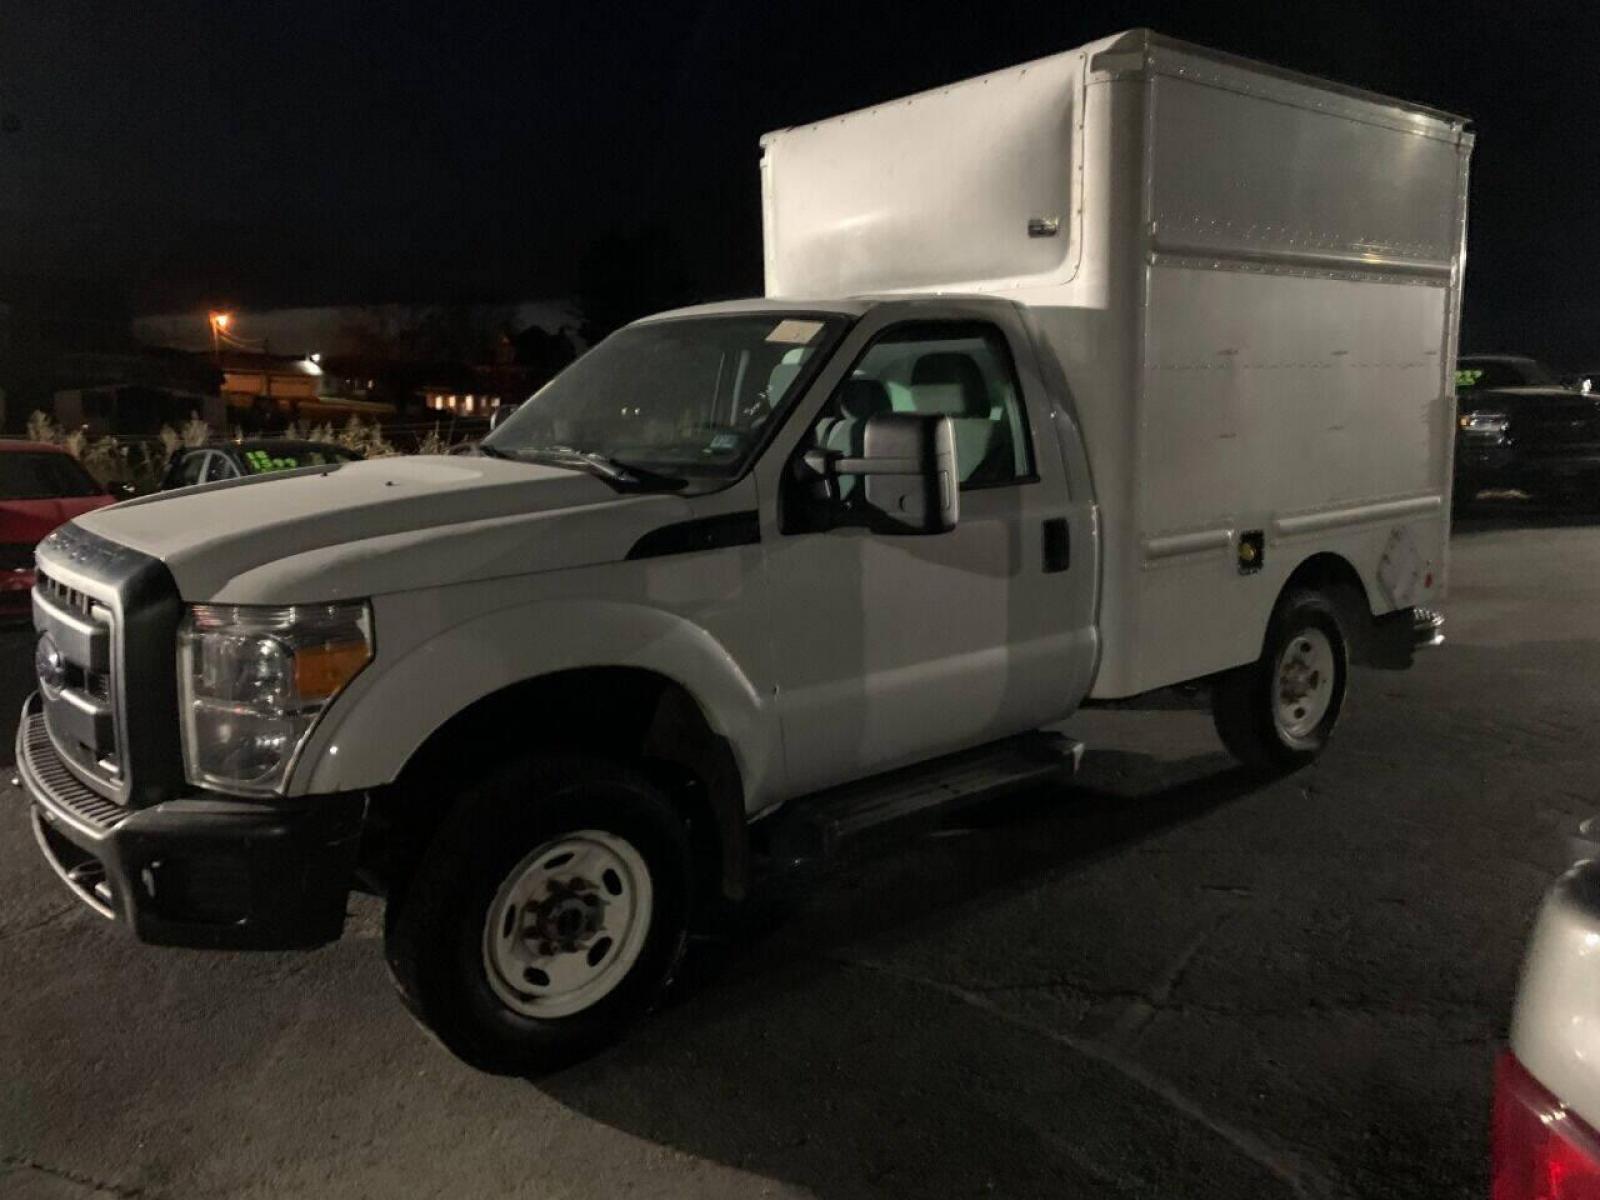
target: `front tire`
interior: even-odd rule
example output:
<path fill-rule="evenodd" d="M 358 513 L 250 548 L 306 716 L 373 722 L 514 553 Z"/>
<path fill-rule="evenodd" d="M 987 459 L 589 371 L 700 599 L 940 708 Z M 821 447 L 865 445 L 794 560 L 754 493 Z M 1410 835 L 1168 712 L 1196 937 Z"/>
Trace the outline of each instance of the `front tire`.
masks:
<path fill-rule="evenodd" d="M 1212 710 L 1215 726 L 1227 750 L 1247 768 L 1266 774 L 1287 773 L 1309 764 L 1325 749 L 1341 712 L 1346 692 L 1349 666 L 1347 642 L 1333 604 L 1322 593 L 1302 590 L 1286 594 L 1272 617 L 1262 656 L 1254 663 L 1228 672 L 1214 685 Z"/>
<path fill-rule="evenodd" d="M 692 882 L 688 830 L 664 794 L 639 773 L 601 760 L 562 755 L 531 758 L 507 768 L 463 795 L 437 833 L 387 921 L 386 954 L 398 991 L 415 1016 L 453 1052 L 473 1066 L 504 1073 L 537 1074 L 569 1064 L 613 1041 L 653 1004 L 670 979 L 686 944 Z"/>

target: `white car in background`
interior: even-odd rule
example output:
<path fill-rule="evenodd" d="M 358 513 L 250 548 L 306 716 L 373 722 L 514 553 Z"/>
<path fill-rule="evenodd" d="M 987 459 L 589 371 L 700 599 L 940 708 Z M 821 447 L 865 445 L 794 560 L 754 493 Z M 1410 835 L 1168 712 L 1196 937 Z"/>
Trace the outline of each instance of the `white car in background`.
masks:
<path fill-rule="evenodd" d="M 1579 853 L 1585 856 L 1553 885 L 1544 901 L 1531 938 L 1512 1021 L 1510 1045 L 1497 1064 L 1492 1125 L 1492 1200 L 1583 1200 L 1600 1196 L 1600 844 L 1589 840 L 1600 834 L 1600 819 L 1585 822 Z"/>

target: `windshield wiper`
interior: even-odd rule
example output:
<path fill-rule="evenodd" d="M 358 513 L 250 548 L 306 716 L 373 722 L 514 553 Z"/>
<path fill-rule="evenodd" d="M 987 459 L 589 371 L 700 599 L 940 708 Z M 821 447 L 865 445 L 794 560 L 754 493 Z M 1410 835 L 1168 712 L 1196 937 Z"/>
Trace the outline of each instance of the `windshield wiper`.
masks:
<path fill-rule="evenodd" d="M 687 480 L 619 460 L 598 452 L 580 450 L 571 446 L 553 445 L 499 453 L 525 461 L 544 461 L 559 465 L 579 465 L 587 468 L 614 484 L 621 486 L 642 487 L 676 490 L 687 485 Z"/>
<path fill-rule="evenodd" d="M 485 442 L 479 442 L 476 447 L 477 452 L 485 456 L 506 460 L 515 460 L 513 455 Z"/>
<path fill-rule="evenodd" d="M 689 482 L 686 478 L 654 470 L 629 461 L 625 461 L 603 455 L 593 455 L 611 466 L 624 472 L 639 484 L 665 490 L 676 490 L 686 487 Z"/>

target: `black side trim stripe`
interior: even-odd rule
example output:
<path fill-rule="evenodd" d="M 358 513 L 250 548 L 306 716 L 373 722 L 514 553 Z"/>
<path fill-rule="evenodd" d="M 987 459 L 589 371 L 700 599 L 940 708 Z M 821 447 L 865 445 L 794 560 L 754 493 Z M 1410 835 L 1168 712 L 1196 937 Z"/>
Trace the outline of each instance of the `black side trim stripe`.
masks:
<path fill-rule="evenodd" d="M 640 536 L 625 557 L 630 560 L 699 552 L 736 546 L 760 543 L 759 516 L 755 509 L 682 521 L 660 527 Z"/>

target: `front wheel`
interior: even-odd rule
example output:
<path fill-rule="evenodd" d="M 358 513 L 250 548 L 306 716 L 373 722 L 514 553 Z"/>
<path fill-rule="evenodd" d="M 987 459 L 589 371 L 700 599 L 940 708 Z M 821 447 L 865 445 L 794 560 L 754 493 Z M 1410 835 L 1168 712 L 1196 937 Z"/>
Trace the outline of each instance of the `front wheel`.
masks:
<path fill-rule="evenodd" d="M 395 982 L 410 1009 L 448 1048 L 472 1065 L 530 1075 L 565 1065 L 612 1041 L 648 1008 L 665 986 L 685 946 L 691 888 L 689 841 L 683 821 L 662 793 L 637 772 L 597 760 L 562 756 L 534 759 L 515 765 L 461 799 L 442 826 L 387 922 L 386 952 Z"/>
<path fill-rule="evenodd" d="M 1333 605 L 1320 592 L 1298 591 L 1285 596 L 1272 618 L 1262 656 L 1254 663 L 1226 673 L 1213 690 L 1213 719 L 1225 747 L 1244 765 L 1258 771 L 1276 773 L 1292 771 L 1312 762 L 1325 748 L 1342 709 L 1348 680 L 1348 646 Z"/>

